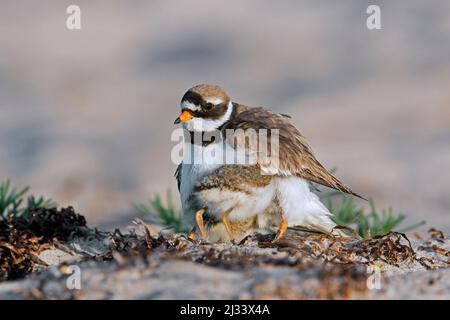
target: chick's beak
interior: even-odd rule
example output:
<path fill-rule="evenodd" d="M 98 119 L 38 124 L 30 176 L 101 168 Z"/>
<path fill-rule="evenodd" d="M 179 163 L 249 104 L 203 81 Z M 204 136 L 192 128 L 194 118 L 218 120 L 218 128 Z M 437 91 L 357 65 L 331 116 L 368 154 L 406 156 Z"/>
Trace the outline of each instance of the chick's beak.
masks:
<path fill-rule="evenodd" d="M 186 122 L 192 119 L 193 117 L 193 116 L 189 111 L 185 110 L 175 119 L 174 124 L 179 124 L 181 122 Z"/>

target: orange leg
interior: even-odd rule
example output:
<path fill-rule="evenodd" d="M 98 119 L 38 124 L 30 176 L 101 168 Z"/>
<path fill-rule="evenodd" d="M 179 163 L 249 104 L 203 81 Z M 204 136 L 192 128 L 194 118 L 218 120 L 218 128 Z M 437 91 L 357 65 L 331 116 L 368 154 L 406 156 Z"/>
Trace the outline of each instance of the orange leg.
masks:
<path fill-rule="evenodd" d="M 278 230 L 274 239 L 272 242 L 276 242 L 277 241 L 281 238 L 282 238 L 286 231 L 288 227 L 288 222 L 283 217 L 282 219 L 279 226 Z"/>
<path fill-rule="evenodd" d="M 195 241 L 196 237 L 196 235 L 195 226 L 188 234 L 188 239 L 192 241 Z"/>
<path fill-rule="evenodd" d="M 206 241 L 208 237 L 207 232 L 204 225 L 203 214 L 205 211 L 205 209 L 200 209 L 200 210 L 196 212 L 195 216 L 196 222 L 201 233 L 203 240 Z"/>

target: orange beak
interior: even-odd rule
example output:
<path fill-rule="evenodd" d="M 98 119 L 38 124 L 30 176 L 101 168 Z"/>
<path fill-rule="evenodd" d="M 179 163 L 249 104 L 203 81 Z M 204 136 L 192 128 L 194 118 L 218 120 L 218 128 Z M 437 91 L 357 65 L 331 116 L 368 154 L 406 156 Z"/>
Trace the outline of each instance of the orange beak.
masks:
<path fill-rule="evenodd" d="M 174 124 L 177 124 L 181 122 L 187 122 L 193 118 L 193 116 L 189 111 L 185 110 L 178 116 L 174 122 Z"/>

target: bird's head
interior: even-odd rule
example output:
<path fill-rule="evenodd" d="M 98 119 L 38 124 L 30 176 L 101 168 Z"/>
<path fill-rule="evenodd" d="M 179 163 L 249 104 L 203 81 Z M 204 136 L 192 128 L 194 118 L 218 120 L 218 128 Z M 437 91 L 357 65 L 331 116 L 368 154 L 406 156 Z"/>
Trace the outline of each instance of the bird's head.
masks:
<path fill-rule="evenodd" d="M 181 113 L 174 122 L 176 124 L 182 122 L 184 127 L 189 131 L 204 132 L 213 131 L 221 127 L 225 122 L 229 120 L 233 110 L 233 105 L 228 95 L 221 87 L 214 85 L 201 84 L 189 89 L 184 95 L 180 103 Z"/>

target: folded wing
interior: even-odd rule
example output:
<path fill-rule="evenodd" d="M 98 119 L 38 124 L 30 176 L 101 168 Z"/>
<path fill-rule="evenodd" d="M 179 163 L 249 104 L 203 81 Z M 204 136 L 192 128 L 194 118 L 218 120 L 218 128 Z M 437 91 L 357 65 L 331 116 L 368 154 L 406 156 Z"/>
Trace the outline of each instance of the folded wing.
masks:
<path fill-rule="evenodd" d="M 230 144 L 236 149 L 242 149 L 246 147 L 245 136 L 250 129 L 278 129 L 279 138 L 278 159 L 277 168 L 266 161 L 271 155 L 271 140 L 269 135 L 267 148 L 258 148 L 258 152 L 255 153 L 256 163 L 263 172 L 283 176 L 295 176 L 362 198 L 341 182 L 320 164 L 315 157 L 311 149 L 301 134 L 289 120 L 286 116 L 269 111 L 262 108 L 253 108 L 243 107 L 244 111 L 239 113 L 225 125 L 222 129 L 233 129 L 233 133 L 227 141 Z"/>

